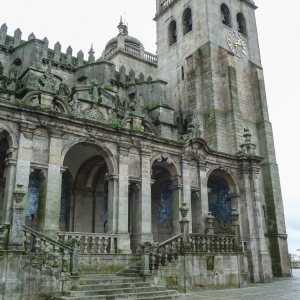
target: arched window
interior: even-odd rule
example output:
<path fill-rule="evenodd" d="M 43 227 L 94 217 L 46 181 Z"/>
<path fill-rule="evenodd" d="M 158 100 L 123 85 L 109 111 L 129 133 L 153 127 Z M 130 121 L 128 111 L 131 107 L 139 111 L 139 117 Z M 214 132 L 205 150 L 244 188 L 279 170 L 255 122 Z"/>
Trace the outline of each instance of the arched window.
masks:
<path fill-rule="evenodd" d="M 171 45 L 177 42 L 177 29 L 176 22 L 174 20 L 170 23 L 169 28 L 169 44 Z"/>
<path fill-rule="evenodd" d="M 192 13 L 190 8 L 188 8 L 184 11 L 183 16 L 183 33 L 184 35 L 191 31 L 193 27 Z"/>
<path fill-rule="evenodd" d="M 238 31 L 243 34 L 246 35 L 247 35 L 246 26 L 245 18 L 244 18 L 243 14 L 239 13 L 237 15 L 237 19 Z"/>
<path fill-rule="evenodd" d="M 228 8 L 225 4 L 222 4 L 221 7 L 221 17 L 222 23 L 228 26 L 231 26 L 230 21 L 230 12 Z"/>

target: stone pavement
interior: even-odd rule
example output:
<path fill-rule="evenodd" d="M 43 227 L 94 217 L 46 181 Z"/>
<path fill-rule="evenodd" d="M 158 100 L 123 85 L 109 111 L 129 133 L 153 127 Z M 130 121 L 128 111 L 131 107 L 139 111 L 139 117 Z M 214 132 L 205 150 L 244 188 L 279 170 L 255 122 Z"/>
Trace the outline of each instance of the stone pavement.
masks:
<path fill-rule="evenodd" d="M 291 300 L 300 300 L 300 269 L 293 269 L 293 278 L 278 279 L 276 278 L 273 283 L 269 284 L 255 284 L 251 285 L 247 288 L 241 289 L 231 289 L 214 291 L 210 291 L 200 292 L 196 294 L 188 295 L 182 297 L 182 299 L 191 300 L 220 300 L 224 299 L 231 300 Z"/>

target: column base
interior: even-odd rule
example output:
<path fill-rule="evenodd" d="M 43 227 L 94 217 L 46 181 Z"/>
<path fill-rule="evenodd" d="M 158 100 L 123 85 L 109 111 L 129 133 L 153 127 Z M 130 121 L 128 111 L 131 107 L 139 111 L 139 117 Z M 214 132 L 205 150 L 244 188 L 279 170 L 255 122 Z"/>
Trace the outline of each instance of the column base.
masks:
<path fill-rule="evenodd" d="M 124 254 L 132 254 L 130 238 L 130 234 L 128 233 L 119 233 L 118 235 L 117 252 L 117 253 Z"/>

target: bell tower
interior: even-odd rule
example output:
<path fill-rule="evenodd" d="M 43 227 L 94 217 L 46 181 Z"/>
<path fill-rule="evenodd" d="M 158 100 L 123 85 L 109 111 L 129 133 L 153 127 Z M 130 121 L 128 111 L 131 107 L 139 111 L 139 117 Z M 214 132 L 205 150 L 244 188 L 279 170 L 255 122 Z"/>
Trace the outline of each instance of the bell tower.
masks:
<path fill-rule="evenodd" d="M 257 208 L 260 212 L 265 211 L 264 224 L 255 224 L 255 226 L 263 226 L 272 262 L 272 268 L 274 276 L 290 276 L 286 232 L 278 169 L 276 159 L 273 138 L 272 126 L 269 119 L 264 82 L 263 70 L 261 62 L 255 15 L 256 6 L 253 0 L 156 0 L 156 14 L 154 19 L 157 24 L 157 38 L 158 78 L 167 81 L 167 103 L 177 110 L 177 114 L 181 113 L 186 122 L 197 122 L 200 126 L 201 136 L 213 150 L 231 155 L 237 154 L 243 141 L 244 129 L 250 130 L 253 134 L 252 141 L 256 146 L 256 155 L 264 157 L 259 174 L 260 187 L 258 192 L 261 199 L 261 205 Z"/>

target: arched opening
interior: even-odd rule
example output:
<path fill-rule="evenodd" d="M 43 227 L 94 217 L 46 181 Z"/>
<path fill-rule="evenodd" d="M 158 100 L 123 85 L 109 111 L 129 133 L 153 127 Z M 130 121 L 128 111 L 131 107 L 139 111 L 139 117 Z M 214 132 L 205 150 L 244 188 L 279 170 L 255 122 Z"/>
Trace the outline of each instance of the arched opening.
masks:
<path fill-rule="evenodd" d="M 26 225 L 32 228 L 37 229 L 38 225 L 37 220 L 38 222 L 38 207 L 39 205 L 40 197 L 42 197 L 41 188 L 41 178 L 39 175 L 40 170 L 32 170 L 32 171 L 29 176 L 29 180 L 27 197 L 26 212 Z"/>
<path fill-rule="evenodd" d="M 9 145 L 8 141 L 2 133 L 0 133 L 0 225 L 2 222 L 3 224 L 5 220 L 4 201 L 4 196 L 6 180 L 5 175 L 6 175 L 5 168 L 5 163 L 7 156 L 7 150 L 9 149 Z"/>
<path fill-rule="evenodd" d="M 189 32 L 193 29 L 193 24 L 192 13 L 190 8 L 188 8 L 184 11 L 183 16 L 183 35 L 187 34 Z"/>
<path fill-rule="evenodd" d="M 207 186 L 209 190 L 208 195 L 208 200 L 209 212 L 211 212 L 214 217 L 214 224 L 216 234 L 221 233 L 232 233 L 231 223 L 232 225 L 232 208 L 235 204 L 232 204 L 230 196 L 232 192 L 235 192 L 235 187 L 232 180 L 229 175 L 229 174 L 224 171 L 217 169 L 212 172 L 209 176 Z"/>
<path fill-rule="evenodd" d="M 221 7 L 221 17 L 222 23 L 228 26 L 231 26 L 230 17 L 230 12 L 228 7 L 224 4 L 222 4 Z"/>
<path fill-rule="evenodd" d="M 168 239 L 173 236 L 173 202 L 172 191 L 170 188 L 171 184 L 169 172 L 165 168 L 157 166 L 153 166 L 152 171 L 152 179 L 156 180 L 152 187 L 151 191 L 152 209 L 152 229 L 153 237 L 155 242 L 162 242 Z"/>
<path fill-rule="evenodd" d="M 238 32 L 243 33 L 241 34 L 247 35 L 246 24 L 246 23 L 245 19 L 242 13 L 238 13 L 237 16 L 237 20 Z"/>
<path fill-rule="evenodd" d="M 64 159 L 64 166 L 69 169 L 63 174 L 62 179 L 61 207 L 60 218 L 60 228 L 66 231 L 77 232 L 100 233 L 104 233 L 108 231 L 108 211 L 109 209 L 108 184 L 106 180 L 106 176 L 109 172 L 109 168 L 107 163 L 108 157 L 107 153 L 99 146 L 83 142 L 75 145 L 68 151 Z"/>
<path fill-rule="evenodd" d="M 169 25 L 169 44 L 172 45 L 177 42 L 177 28 L 176 23 L 173 19 Z"/>

